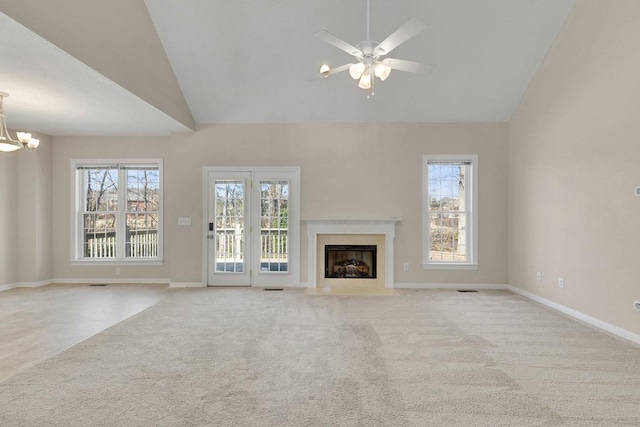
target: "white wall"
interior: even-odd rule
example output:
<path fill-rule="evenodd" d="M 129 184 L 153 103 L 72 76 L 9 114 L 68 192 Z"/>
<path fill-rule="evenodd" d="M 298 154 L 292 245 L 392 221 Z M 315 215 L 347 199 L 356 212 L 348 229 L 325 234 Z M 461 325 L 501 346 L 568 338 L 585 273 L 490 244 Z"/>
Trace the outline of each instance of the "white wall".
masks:
<path fill-rule="evenodd" d="M 640 9 L 638 0 L 618 0 L 611 2 L 596 0 L 580 0 L 531 84 L 510 124 L 509 139 L 509 283 L 524 290 L 637 334 L 640 330 L 640 314 L 632 309 L 633 300 L 640 300 L 640 197 L 634 196 L 634 188 L 640 185 Z M 559 289 L 556 281 L 560 276 L 566 279 L 565 289 Z M 539 283 L 534 279 L 538 270 L 544 279 Z"/>
<path fill-rule="evenodd" d="M 396 283 L 475 283 L 506 284 L 506 152 L 507 128 L 505 124 L 385 124 L 371 125 L 351 124 L 331 125 L 283 124 L 279 125 L 221 125 L 201 126 L 196 133 L 174 135 L 170 138 L 55 138 L 53 168 L 54 196 L 54 278 L 114 277 L 114 267 L 72 267 L 69 263 L 69 162 L 71 158 L 130 157 L 163 157 L 165 176 L 165 265 L 157 267 L 122 267 L 122 278 L 167 278 L 174 282 L 200 282 L 202 268 L 202 167 L 207 166 L 301 166 L 301 218 L 338 217 L 400 217 L 396 235 Z M 476 271 L 425 271 L 421 267 L 422 156 L 426 153 L 451 153 L 478 154 L 480 167 L 480 268 Z M 301 282 L 307 282 L 306 230 L 302 227 Z M 177 226 L 177 217 L 192 217 L 192 227 Z M 404 260 L 410 263 L 410 271 L 403 271 L 401 267 Z"/>

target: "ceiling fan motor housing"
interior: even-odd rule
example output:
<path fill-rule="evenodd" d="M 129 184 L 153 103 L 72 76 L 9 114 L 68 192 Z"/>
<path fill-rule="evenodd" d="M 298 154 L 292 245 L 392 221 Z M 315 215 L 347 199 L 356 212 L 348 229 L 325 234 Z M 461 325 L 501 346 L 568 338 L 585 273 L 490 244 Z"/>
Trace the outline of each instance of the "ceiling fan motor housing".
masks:
<path fill-rule="evenodd" d="M 375 50 L 376 48 L 379 44 L 379 42 L 373 41 L 364 41 L 362 42 L 356 46 L 362 53 L 364 58 L 368 56 L 374 58 L 380 55 L 374 55 Z"/>

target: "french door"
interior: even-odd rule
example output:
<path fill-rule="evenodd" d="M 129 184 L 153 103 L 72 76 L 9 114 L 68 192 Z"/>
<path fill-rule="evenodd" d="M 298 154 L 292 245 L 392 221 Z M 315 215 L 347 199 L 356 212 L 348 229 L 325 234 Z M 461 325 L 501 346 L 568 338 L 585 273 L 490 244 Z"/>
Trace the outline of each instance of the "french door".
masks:
<path fill-rule="evenodd" d="M 297 286 L 299 282 L 299 168 L 205 168 L 206 206 L 205 222 L 206 240 L 206 278 L 208 286 Z"/>

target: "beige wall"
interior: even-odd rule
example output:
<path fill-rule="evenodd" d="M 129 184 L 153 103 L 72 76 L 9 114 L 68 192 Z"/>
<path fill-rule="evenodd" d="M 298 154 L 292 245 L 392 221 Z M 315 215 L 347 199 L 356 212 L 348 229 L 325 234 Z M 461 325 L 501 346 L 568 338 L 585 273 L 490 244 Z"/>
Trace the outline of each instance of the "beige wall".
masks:
<path fill-rule="evenodd" d="M 164 158 L 166 163 L 170 163 L 167 158 L 167 146 L 170 138 L 156 137 L 100 137 L 58 137 L 54 139 L 53 162 L 53 250 L 53 278 L 57 280 L 72 279 L 96 279 L 113 278 L 152 279 L 165 280 L 170 278 L 171 259 L 165 256 L 165 263 L 161 266 L 121 266 L 121 276 L 115 276 L 115 265 L 101 266 L 70 266 L 70 220 L 71 216 L 70 207 L 71 188 L 70 179 L 70 159 L 115 158 Z M 165 189 L 165 204 L 171 204 Z M 169 246 L 172 242 L 167 238 L 164 246 Z M 164 180 L 171 181 L 172 177 L 168 174 Z"/>
<path fill-rule="evenodd" d="M 174 135 L 170 138 L 56 138 L 54 154 L 54 274 L 55 278 L 114 277 L 114 267 L 73 267 L 69 265 L 69 162 L 71 158 L 130 157 L 163 157 L 165 174 L 165 265 L 158 267 L 123 267 L 121 278 L 169 278 L 172 282 L 201 283 L 202 259 L 202 167 L 207 166 L 301 166 L 301 218 L 338 217 L 401 217 L 396 232 L 396 283 L 506 283 L 506 142 L 507 128 L 505 124 L 388 124 L 366 125 L 353 124 L 335 125 L 282 124 L 278 125 L 221 125 L 201 126 L 196 133 Z M 476 271 L 425 271 L 421 267 L 422 156 L 426 153 L 447 153 L 478 154 L 480 169 L 480 268 Z M 301 257 L 302 282 L 307 282 L 306 229 L 302 226 Z M 192 227 L 177 226 L 177 217 L 192 217 Z M 401 267 L 404 261 L 410 262 L 410 271 L 403 271 Z"/>
<path fill-rule="evenodd" d="M 52 248 L 51 181 L 52 164 L 51 159 L 51 138 L 46 135 L 38 134 L 33 136 L 40 139 L 40 147 L 35 153 L 22 150 L 10 153 L 0 153 L 0 216 L 3 220 L 0 226 L 0 288 L 26 283 L 30 284 L 48 281 L 52 277 L 51 252 Z"/>
<path fill-rule="evenodd" d="M 146 7 L 143 1 L 113 0 L 106 2 L 90 2 L 83 0 L 48 1 L 32 2 L 28 5 L 10 0 L 0 0 L 0 9 L 4 13 L 108 78 L 191 129 L 195 128 L 195 123 Z"/>
<path fill-rule="evenodd" d="M 632 332 L 640 334 L 639 314 L 632 309 L 632 302 L 639 299 L 640 263 L 635 259 L 640 251 L 640 199 L 633 191 L 640 183 L 640 150 L 638 120 L 640 113 L 640 3 L 636 0 L 580 0 L 524 96 L 510 124 L 434 124 L 248 125 L 200 126 L 196 133 L 157 138 L 56 137 L 51 145 L 46 138 L 38 153 L 0 154 L 0 286 L 21 282 L 35 282 L 58 278 L 115 278 L 114 267 L 72 267 L 70 263 L 69 160 L 75 158 L 163 157 L 165 164 L 165 262 L 163 266 L 122 267 L 121 279 L 166 279 L 176 282 L 201 282 L 202 167 L 207 166 L 300 166 L 302 175 L 302 218 L 335 217 L 400 217 L 395 236 L 395 284 L 446 283 L 506 283 Z M 480 268 L 476 271 L 422 270 L 421 265 L 421 160 L 424 153 L 479 154 Z M 306 229 L 301 228 L 301 282 L 307 282 Z M 177 217 L 192 217 L 192 227 L 178 227 Z M 557 277 L 566 279 L 565 289 L 557 288 Z M 536 272 L 542 272 L 542 282 L 536 282 Z M 402 269 L 403 261 L 410 264 L 409 272 Z"/>
<path fill-rule="evenodd" d="M 20 282 L 33 283 L 44 282 L 52 278 L 52 228 L 53 224 L 51 212 L 52 200 L 52 150 L 51 137 L 41 134 L 35 135 L 40 141 L 40 146 L 36 152 L 29 152 L 23 149 L 17 154 L 19 158 L 18 184 L 19 188 L 18 207 L 19 253 L 19 274 Z"/>
<path fill-rule="evenodd" d="M 639 314 L 632 309 L 633 301 L 640 299 L 640 239 L 640 197 L 634 196 L 634 188 L 640 185 L 640 43 L 640 3 L 636 0 L 618 0 L 611 2 L 596 0 L 580 0 L 529 88 L 510 124 L 509 149 L 509 283 L 522 289 L 635 333 L 640 333 Z M 561 276 L 567 281 L 564 289 L 557 288 L 557 279 Z M 534 277 L 539 270 L 543 279 L 539 284 Z"/>
<path fill-rule="evenodd" d="M 0 290 L 5 285 L 13 284 L 19 282 L 18 247 L 18 187 L 17 182 L 19 157 L 17 153 L 0 153 L 0 217 L 3 221 L 0 221 Z"/>

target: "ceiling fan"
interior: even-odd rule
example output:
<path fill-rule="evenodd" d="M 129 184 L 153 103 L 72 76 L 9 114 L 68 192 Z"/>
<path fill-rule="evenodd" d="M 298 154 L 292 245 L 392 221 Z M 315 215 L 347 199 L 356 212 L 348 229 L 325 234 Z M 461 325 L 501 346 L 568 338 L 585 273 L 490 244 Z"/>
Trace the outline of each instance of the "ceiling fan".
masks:
<path fill-rule="evenodd" d="M 358 87 L 370 91 L 370 95 L 373 95 L 373 85 L 376 77 L 383 81 L 389 77 L 391 70 L 395 70 L 416 73 L 421 71 L 423 64 L 411 61 L 391 58 L 382 58 L 393 50 L 426 28 L 425 24 L 417 18 L 412 19 L 394 32 L 381 42 L 373 41 L 370 36 L 370 0 L 367 0 L 367 34 L 365 40 L 354 46 L 340 39 L 327 31 L 316 32 L 314 36 L 340 49 L 353 56 L 357 61 L 332 68 L 328 64 L 323 64 L 320 69 L 320 74 L 326 78 L 337 73 L 348 70 L 351 77 L 358 81 Z"/>

